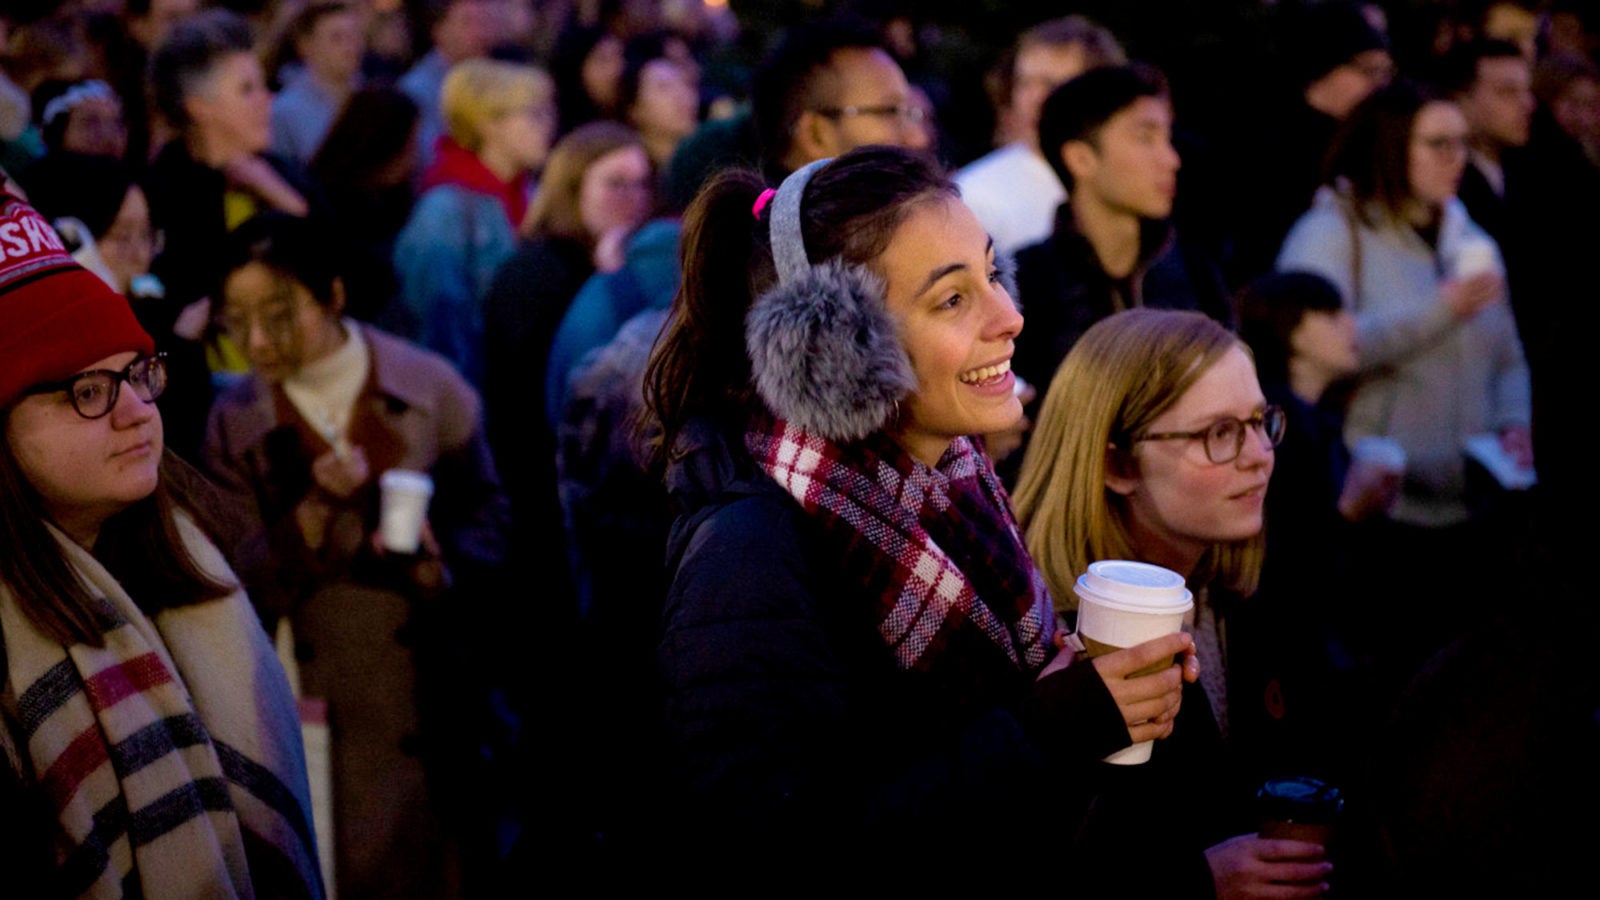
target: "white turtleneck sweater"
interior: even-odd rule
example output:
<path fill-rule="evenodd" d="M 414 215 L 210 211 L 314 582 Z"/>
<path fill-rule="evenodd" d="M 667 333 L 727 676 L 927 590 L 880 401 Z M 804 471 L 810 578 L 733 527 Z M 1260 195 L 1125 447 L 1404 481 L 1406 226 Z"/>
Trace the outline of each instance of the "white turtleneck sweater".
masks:
<path fill-rule="evenodd" d="M 282 382 L 285 393 L 298 412 L 341 453 L 348 449 L 346 438 L 355 403 L 369 377 L 371 364 L 368 346 L 358 325 L 347 317 L 340 322 L 346 337 L 342 345 L 325 357 L 305 364 Z"/>

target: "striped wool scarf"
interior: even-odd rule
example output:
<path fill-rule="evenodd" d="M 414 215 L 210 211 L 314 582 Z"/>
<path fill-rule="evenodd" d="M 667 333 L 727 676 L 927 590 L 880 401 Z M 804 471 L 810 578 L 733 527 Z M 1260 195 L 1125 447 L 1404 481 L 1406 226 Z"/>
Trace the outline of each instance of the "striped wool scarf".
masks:
<path fill-rule="evenodd" d="M 52 528 L 68 562 L 104 604 L 99 611 L 106 646 L 63 646 L 32 626 L 8 586 L 0 585 L 0 632 L 4 635 L 7 672 L 0 707 L 19 758 L 22 779 L 35 786 L 42 808 L 53 809 L 54 882 L 39 893 L 51 896 L 116 897 L 318 897 L 322 895 L 309 812 L 309 792 L 296 710 L 281 668 L 242 590 L 219 600 L 166 609 L 147 617 L 95 557 Z M 178 522 L 190 553 L 203 569 L 226 583 L 237 582 L 219 553 L 186 516 Z"/>
<path fill-rule="evenodd" d="M 789 422 L 759 417 L 746 436 L 746 446 L 759 465 L 839 541 L 845 575 L 877 594 L 879 631 L 902 669 L 967 668 L 978 658 L 994 659 L 1011 672 L 1037 673 L 1053 651 L 1055 620 L 1051 599 L 1024 546 L 1003 489 L 986 456 L 970 438 L 956 438 L 936 469 L 919 463 L 882 432 L 848 444 L 832 442 Z"/>

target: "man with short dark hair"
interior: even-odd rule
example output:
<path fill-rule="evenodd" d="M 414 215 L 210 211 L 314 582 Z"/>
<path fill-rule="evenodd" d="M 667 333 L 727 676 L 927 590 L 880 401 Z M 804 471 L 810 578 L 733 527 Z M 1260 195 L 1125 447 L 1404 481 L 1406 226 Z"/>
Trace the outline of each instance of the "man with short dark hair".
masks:
<path fill-rule="evenodd" d="M 1469 127 L 1469 161 L 1458 194 L 1472 219 L 1503 245 L 1507 237 L 1507 154 L 1527 145 L 1535 107 L 1531 66 L 1516 44 L 1507 41 L 1485 39 L 1458 46 L 1445 60 L 1445 87 L 1461 108 Z"/>
<path fill-rule="evenodd" d="M 1233 309 L 1215 266 L 1178 239 L 1169 221 L 1175 199 L 1180 158 L 1170 139 L 1173 113 L 1165 78 L 1153 67 L 1134 65 L 1096 68 L 1058 87 L 1044 103 L 1040 120 L 1040 147 L 1067 191 L 1068 201 L 1058 209 L 1053 235 L 1017 254 L 1018 295 L 1027 312 L 1027 326 L 1017 340 L 1013 368 L 1024 380 L 1047 386 L 1060 362 L 1085 329 L 1114 312 L 1139 306 L 1199 310 L 1232 327 Z"/>
<path fill-rule="evenodd" d="M 758 165 L 773 183 L 812 160 L 834 157 L 860 145 L 884 144 L 922 150 L 931 144 L 930 126 L 899 66 L 873 30 L 851 22 L 831 20 L 791 28 L 755 75 L 750 108 L 727 120 L 707 122 L 681 144 L 668 167 L 665 188 L 669 208 L 684 208 L 712 174 L 725 167 Z"/>
<path fill-rule="evenodd" d="M 1008 143 L 967 165 L 953 176 L 965 202 L 994 240 L 996 253 L 1007 255 L 1050 236 L 1056 209 L 1067 196 L 1039 147 L 1038 119 L 1045 99 L 1057 86 L 1095 66 L 1125 63 L 1124 51 L 1110 31 L 1076 14 L 1042 23 L 1024 32 L 1006 65 L 1002 114 L 1007 124 Z"/>

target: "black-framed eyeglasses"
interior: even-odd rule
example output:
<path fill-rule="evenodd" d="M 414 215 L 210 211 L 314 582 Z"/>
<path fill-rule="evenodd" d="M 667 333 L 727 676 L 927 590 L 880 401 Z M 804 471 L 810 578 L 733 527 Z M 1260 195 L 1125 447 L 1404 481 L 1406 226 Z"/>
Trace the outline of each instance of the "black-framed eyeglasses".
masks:
<path fill-rule="evenodd" d="M 38 384 L 27 390 L 26 394 L 44 394 L 60 391 L 66 393 L 76 412 L 85 419 L 96 419 L 107 415 L 117 404 L 121 384 L 126 381 L 140 400 L 153 403 L 163 392 L 168 381 L 164 352 L 151 356 L 141 356 L 120 371 L 100 369 L 83 372 L 63 380 Z"/>
<path fill-rule="evenodd" d="M 1159 440 L 1202 440 L 1207 459 L 1214 464 L 1232 463 L 1241 454 L 1247 432 L 1253 429 L 1259 432 L 1274 449 L 1281 444 L 1286 428 L 1286 416 L 1281 406 L 1269 405 L 1248 419 L 1225 417 L 1203 429 L 1186 432 L 1149 433 L 1133 437 L 1132 442 Z"/>
<path fill-rule="evenodd" d="M 866 106 L 856 105 L 840 107 L 825 107 L 814 110 L 818 114 L 828 118 L 836 118 L 858 116 L 893 117 L 907 125 L 922 125 L 928 116 L 925 108 L 904 104 Z"/>

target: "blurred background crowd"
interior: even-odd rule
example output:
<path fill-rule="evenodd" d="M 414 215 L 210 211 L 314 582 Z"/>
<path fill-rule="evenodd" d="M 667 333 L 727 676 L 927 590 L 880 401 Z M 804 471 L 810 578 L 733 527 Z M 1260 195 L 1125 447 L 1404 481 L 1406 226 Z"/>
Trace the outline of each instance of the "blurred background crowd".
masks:
<path fill-rule="evenodd" d="M 1581 359 L 1598 327 L 1589 266 L 1600 238 L 1600 12 L 1580 0 L 1393 0 L 1359 3 L 1228 0 L 1025 4 L 988 0 L 11 0 L 0 13 L 0 163 L 89 269 L 123 294 L 167 358 L 172 385 L 160 399 L 169 446 L 214 481 L 230 558 L 307 696 L 325 700 L 333 733 L 333 872 L 344 896 L 450 896 L 488 890 L 518 864 L 622 859 L 654 833 L 671 791 L 654 673 L 671 505 L 645 470 L 636 432 L 645 362 L 679 282 L 679 216 L 711 174 L 733 165 L 759 169 L 773 183 L 803 164 L 873 143 L 926 152 L 949 169 L 1001 255 L 1018 257 L 1018 297 L 1027 316 L 1014 367 L 1042 395 L 1071 344 L 1094 321 L 1131 305 L 1199 309 L 1247 338 L 1268 396 L 1291 412 L 1275 484 L 1263 598 L 1295 598 L 1296 610 L 1256 624 L 1317 645 L 1308 690 L 1333 718 L 1285 736 L 1238 727 L 1265 759 L 1285 740 L 1318 747 L 1295 765 L 1341 779 L 1423 662 L 1456 635 L 1437 633 L 1438 607 L 1405 598 L 1471 597 L 1464 618 L 1491 612 L 1504 585 L 1585 548 L 1596 473 L 1583 450 Z M 431 472 L 436 485 L 426 552 L 412 564 L 373 554 L 378 474 L 393 467 Z M 1371 434 L 1397 437 L 1410 463 L 1401 482 L 1350 486 L 1341 444 Z M 1537 462 L 1534 491 L 1496 491 L 1460 455 L 1463 439 L 1489 432 L 1514 466 Z M 1141 97 L 1163 99 L 1165 114 L 1117 155 L 1103 126 Z M 1133 87 L 1074 81 L 1088 69 L 1132 61 Z M 1003 473 L 1026 434 L 989 436 Z M 1298 328 L 1352 310 L 1322 343 Z M 1393 628 L 1371 641 L 1371 609 L 1397 609 Z"/>

